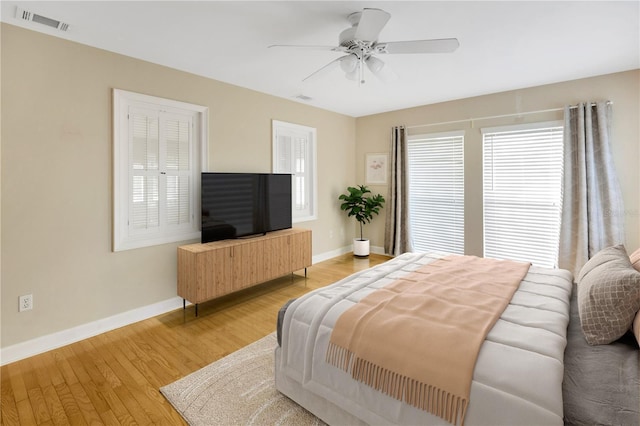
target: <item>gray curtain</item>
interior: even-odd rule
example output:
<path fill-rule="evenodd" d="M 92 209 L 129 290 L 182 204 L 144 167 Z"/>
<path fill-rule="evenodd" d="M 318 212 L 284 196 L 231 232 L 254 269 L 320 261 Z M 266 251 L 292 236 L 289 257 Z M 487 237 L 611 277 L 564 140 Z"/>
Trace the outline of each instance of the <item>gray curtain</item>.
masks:
<path fill-rule="evenodd" d="M 403 253 L 412 251 L 409 230 L 408 185 L 408 174 L 407 131 L 405 127 L 400 126 L 392 128 L 391 153 L 391 163 L 390 182 L 386 206 L 385 242 L 384 245 L 385 253 L 391 255 L 396 256 Z"/>
<path fill-rule="evenodd" d="M 563 203 L 559 250 L 559 267 L 571 271 L 576 278 L 582 266 L 598 251 L 609 246 L 624 243 L 624 208 L 620 187 L 613 163 L 610 146 L 610 134 L 611 104 L 603 101 L 595 104 L 587 103 L 565 107 L 564 166 Z"/>

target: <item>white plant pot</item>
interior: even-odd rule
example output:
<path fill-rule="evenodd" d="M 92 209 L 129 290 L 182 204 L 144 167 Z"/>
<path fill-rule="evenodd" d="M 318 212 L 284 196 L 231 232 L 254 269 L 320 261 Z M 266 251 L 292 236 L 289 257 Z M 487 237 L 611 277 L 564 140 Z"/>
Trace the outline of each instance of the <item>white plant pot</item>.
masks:
<path fill-rule="evenodd" d="M 353 242 L 353 255 L 361 257 L 365 257 L 369 256 L 370 252 L 370 247 L 368 238 L 363 240 L 358 239 L 354 239 Z"/>

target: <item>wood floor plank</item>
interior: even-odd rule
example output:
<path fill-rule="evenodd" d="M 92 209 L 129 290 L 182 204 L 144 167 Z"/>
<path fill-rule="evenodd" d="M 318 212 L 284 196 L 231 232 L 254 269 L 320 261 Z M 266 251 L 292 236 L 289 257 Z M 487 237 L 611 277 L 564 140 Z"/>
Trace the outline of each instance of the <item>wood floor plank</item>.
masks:
<path fill-rule="evenodd" d="M 28 390 L 29 400 L 33 414 L 35 418 L 35 422 L 38 424 L 50 423 L 51 419 L 47 405 L 44 396 L 43 392 L 41 388 L 33 388 Z"/>
<path fill-rule="evenodd" d="M 191 373 L 275 331 L 277 314 L 283 304 L 312 290 L 328 285 L 353 273 L 388 260 L 387 256 L 373 255 L 366 259 L 359 259 L 347 254 L 311 266 L 305 278 L 302 271 L 199 305 L 199 314 L 196 318 L 193 306 L 177 310 L 115 330 L 39 355 L 0 367 L 1 391 L 0 425 L 66 424 L 77 425 L 97 425 L 148 424 L 187 425 L 160 392 L 159 388 Z"/>
<path fill-rule="evenodd" d="M 109 412 L 110 408 L 98 390 L 102 385 L 103 381 L 98 378 L 98 382 L 94 381 L 92 377 L 87 370 L 92 364 L 92 358 L 86 354 L 78 342 L 70 346 L 76 355 L 74 359 L 70 360 L 72 364 L 74 371 L 80 379 L 80 383 L 86 395 L 95 411 L 103 418 L 103 413 Z"/>
<path fill-rule="evenodd" d="M 121 424 L 120 422 L 113 412 L 109 410 L 99 413 L 102 420 L 99 424 L 103 424 L 107 426 L 120 426 Z"/>
<path fill-rule="evenodd" d="M 10 378 L 6 375 L 3 375 L 0 379 L 0 403 L 3 408 L 0 414 L 0 424 L 7 425 L 19 425 L 20 420 L 15 397 L 11 384 Z"/>
<path fill-rule="evenodd" d="M 68 360 L 68 353 L 62 348 L 51 351 L 51 354 L 61 376 L 61 381 L 66 384 L 71 385 L 79 381 L 72 368 Z"/>
<path fill-rule="evenodd" d="M 32 425 L 36 424 L 36 420 L 29 399 L 22 399 L 16 403 L 17 408 L 19 417 L 19 423 L 17 424 L 23 425 L 21 424 L 28 425 Z M 4 406 L 3 404 L 2 410 L 4 410 Z"/>
<path fill-rule="evenodd" d="M 69 388 L 80 411 L 86 423 L 90 425 L 102 423 L 101 417 L 97 411 L 92 401 L 89 397 L 84 387 L 79 381 L 70 385 Z"/>
<path fill-rule="evenodd" d="M 53 386 L 64 411 L 66 419 L 70 425 L 83 425 L 87 424 L 83 416 L 79 405 L 69 386 L 63 382 Z"/>
<path fill-rule="evenodd" d="M 24 381 L 24 377 L 22 371 L 23 366 L 26 366 L 27 362 L 20 362 L 16 363 L 10 364 L 2 368 L 2 377 L 8 377 L 9 379 L 14 398 L 16 402 L 26 400 L 28 399 L 28 393 Z"/>
<path fill-rule="evenodd" d="M 42 389 L 42 393 L 49 412 L 50 419 L 54 425 L 58 425 L 62 426 L 68 424 L 68 417 L 60 400 L 57 392 L 52 384 L 50 384 L 43 388 Z"/>

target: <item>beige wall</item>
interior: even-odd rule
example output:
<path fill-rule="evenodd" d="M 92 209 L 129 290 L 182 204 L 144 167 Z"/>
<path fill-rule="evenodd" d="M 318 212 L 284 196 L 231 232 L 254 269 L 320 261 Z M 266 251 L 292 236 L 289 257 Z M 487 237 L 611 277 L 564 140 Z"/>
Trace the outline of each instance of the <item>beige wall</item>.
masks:
<path fill-rule="evenodd" d="M 613 147 L 626 205 L 627 247 L 639 247 L 639 123 L 640 71 L 624 73 L 461 100 L 369 116 L 356 119 L 52 37 L 2 24 L 1 41 L 1 114 L 0 177 L 2 202 L 0 206 L 1 292 L 0 303 L 2 348 L 176 297 L 176 243 L 115 253 L 111 251 L 112 190 L 111 89 L 116 88 L 208 106 L 210 111 L 209 168 L 218 171 L 269 171 L 271 167 L 271 119 L 276 119 L 318 128 L 319 220 L 298 225 L 313 230 L 313 255 L 322 255 L 349 245 L 357 226 L 338 209 L 337 197 L 347 186 L 364 182 L 364 153 L 389 151 L 390 127 L 401 124 L 413 126 L 472 118 L 556 108 L 586 100 L 607 99 L 614 101 Z M 412 127 L 413 133 L 463 128 L 467 131 L 465 151 L 466 252 L 472 254 L 482 254 L 481 142 L 478 128 L 503 124 L 560 118 L 560 113 L 549 113 L 498 120 L 480 120 L 459 125 Z M 373 246 L 383 246 L 384 212 L 364 229 Z M 18 296 L 32 292 L 34 296 L 34 311 L 18 313 Z M 371 186 L 373 190 L 386 194 L 386 186 Z"/>
<path fill-rule="evenodd" d="M 517 115 L 500 119 L 476 120 L 446 125 L 423 125 L 492 116 L 506 115 L 561 108 L 567 104 L 608 99 L 613 102 L 612 145 L 614 160 L 621 184 L 625 206 L 626 244 L 629 252 L 640 245 L 640 185 L 640 85 L 640 70 L 626 72 L 536 87 L 401 110 L 358 118 L 356 132 L 358 179 L 364 182 L 364 159 L 367 152 L 389 152 L 391 126 L 407 125 L 411 134 L 417 134 L 461 129 L 465 130 L 465 250 L 467 254 L 482 255 L 483 249 L 482 234 L 482 168 L 481 161 L 482 149 L 481 128 L 518 123 L 562 119 L 562 112 Z M 372 245 L 382 246 L 384 241 L 384 220 L 375 220 L 367 229 Z M 374 190 L 387 194 L 387 186 L 371 186 Z"/>
<path fill-rule="evenodd" d="M 313 255 L 336 250 L 350 244 L 352 225 L 337 208 L 337 197 L 344 187 L 355 179 L 355 119 L 295 102 L 263 94 L 8 25 L 2 24 L 2 77 L 1 206 L 2 289 L 1 348 L 176 297 L 176 243 L 115 253 L 111 251 L 112 215 L 112 169 L 111 92 L 115 88 L 209 106 L 209 170 L 266 172 L 271 170 L 271 120 L 276 119 L 316 127 L 318 138 L 318 220 L 297 225 L 313 230 Z M 18 313 L 18 296 L 31 293 L 34 297 L 34 310 Z"/>

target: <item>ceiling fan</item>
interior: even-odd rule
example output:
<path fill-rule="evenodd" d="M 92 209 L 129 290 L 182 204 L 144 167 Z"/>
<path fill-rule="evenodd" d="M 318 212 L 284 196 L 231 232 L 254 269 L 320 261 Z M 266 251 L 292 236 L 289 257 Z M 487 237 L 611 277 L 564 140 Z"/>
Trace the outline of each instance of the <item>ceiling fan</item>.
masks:
<path fill-rule="evenodd" d="M 327 50 L 346 53 L 303 79 L 303 82 L 325 73 L 338 66 L 345 72 L 346 79 L 357 80 L 361 85 L 365 82 L 364 75 L 365 65 L 373 74 L 384 82 L 397 78 L 396 74 L 387 67 L 385 63 L 375 56 L 386 54 L 412 54 L 449 53 L 455 51 L 459 46 L 458 40 L 454 38 L 385 42 L 378 42 L 379 35 L 391 16 L 388 12 L 373 8 L 366 8 L 362 11 L 350 14 L 347 18 L 352 26 L 339 34 L 339 46 L 272 45 L 268 48 L 279 47 L 301 48 L 321 50 Z"/>

